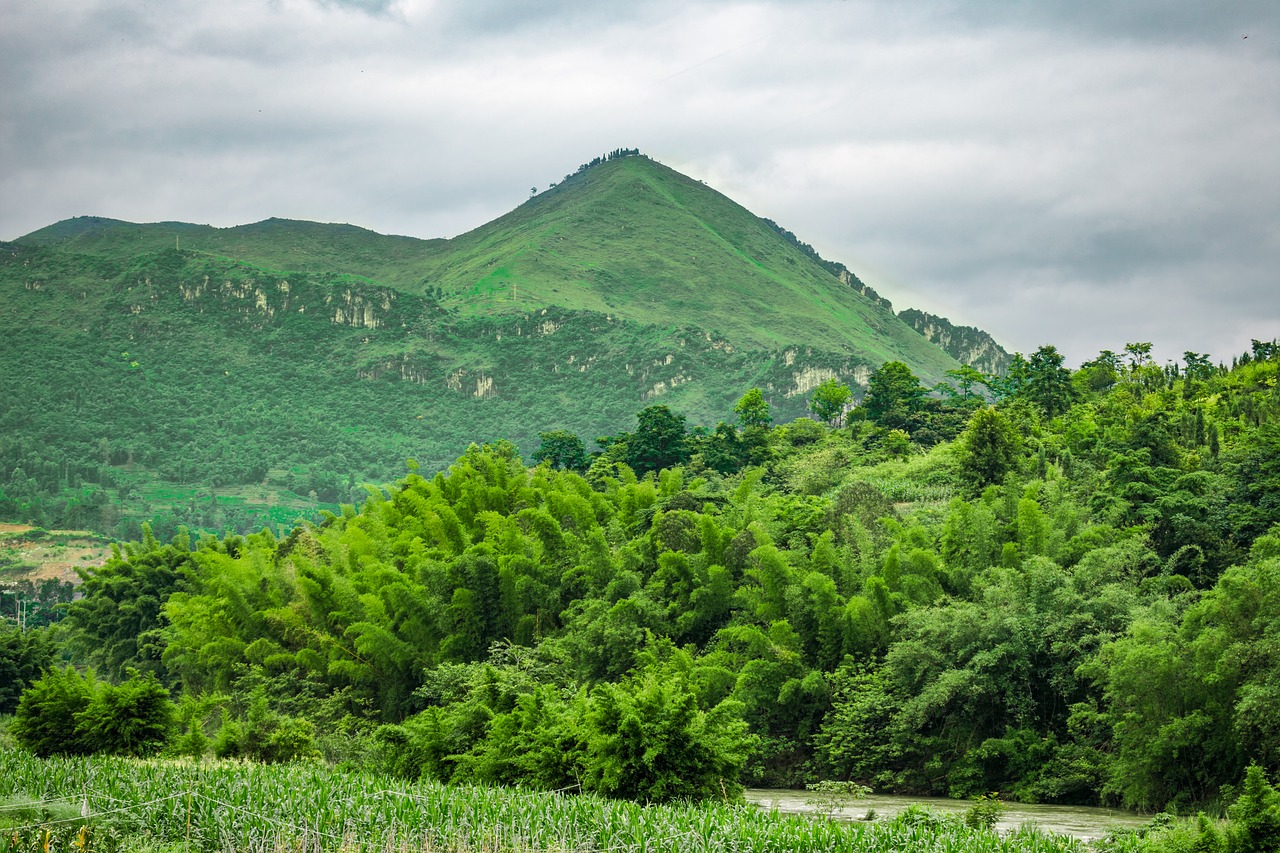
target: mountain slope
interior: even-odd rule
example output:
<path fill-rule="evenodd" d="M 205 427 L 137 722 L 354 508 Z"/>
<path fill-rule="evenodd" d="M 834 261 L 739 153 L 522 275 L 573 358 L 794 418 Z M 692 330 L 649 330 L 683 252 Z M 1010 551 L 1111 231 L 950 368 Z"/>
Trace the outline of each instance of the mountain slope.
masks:
<path fill-rule="evenodd" d="M 381 235 L 351 226 L 273 220 L 225 229 L 179 223 L 140 225 L 93 217 L 69 220 L 20 238 L 19 243 L 114 258 L 179 246 L 280 271 L 347 273 L 407 292 L 442 291 L 442 303 L 466 316 L 516 315 L 546 307 L 591 311 L 647 325 L 698 328 L 739 348 L 772 349 L 800 346 L 852 357 L 871 369 L 892 358 L 904 360 L 931 382 L 956 365 L 946 354 L 913 336 L 884 301 L 843 284 L 814 257 L 780 236 L 777 229 L 716 191 L 644 156 L 618 158 L 583 171 L 498 219 L 451 240 L 419 240 Z"/>
<path fill-rule="evenodd" d="M 537 432 L 565 428 L 589 438 L 631 429 L 638 409 L 660 402 L 687 416 L 690 426 L 732 419 L 733 402 L 753 385 L 763 389 L 779 421 L 802 414 L 811 388 L 833 376 L 858 386 L 885 360 L 902 359 L 930 384 L 958 363 L 900 321 L 881 300 L 865 297 L 764 221 L 698 182 L 637 155 L 592 166 L 492 222 L 449 241 L 389 237 L 351 226 L 273 220 L 227 229 L 177 223 L 137 224 L 87 217 L 62 222 L 1 247 L 0 400 L 17 401 L 0 409 L 0 486 L 27 508 L 22 520 L 106 529 L 166 507 L 193 526 L 241 525 L 232 511 L 261 512 L 280 522 L 308 506 L 359 497 L 358 480 L 386 481 L 398 475 L 410 455 L 431 469 L 446 466 L 472 441 L 513 440 L 526 455 L 538 445 Z M 39 517 L 56 504 L 58 519 Z"/>
<path fill-rule="evenodd" d="M 695 326 L 742 347 L 808 346 L 834 353 L 857 354 L 873 366 L 898 357 L 936 381 L 952 363 L 934 347 L 919 345 L 892 313 L 846 286 L 759 218 L 714 190 L 644 157 L 626 157 L 586 170 L 491 223 L 450 241 L 450 249 L 426 261 L 427 280 L 444 288 L 447 302 L 469 312 L 490 313 L 524 305 L 552 305 L 596 311 L 661 326 Z"/>
<path fill-rule="evenodd" d="M 177 222 L 140 224 L 93 216 L 82 216 L 51 225 L 15 240 L 17 245 L 56 248 L 65 252 L 123 260 L 136 255 L 172 249 L 185 249 L 240 261 L 268 269 L 307 272 L 334 272 L 374 279 L 390 286 L 411 289 L 421 281 L 417 271 L 422 260 L 445 246 L 448 241 L 384 235 L 351 225 L 318 223 L 274 218 L 251 224 L 226 228 Z"/>

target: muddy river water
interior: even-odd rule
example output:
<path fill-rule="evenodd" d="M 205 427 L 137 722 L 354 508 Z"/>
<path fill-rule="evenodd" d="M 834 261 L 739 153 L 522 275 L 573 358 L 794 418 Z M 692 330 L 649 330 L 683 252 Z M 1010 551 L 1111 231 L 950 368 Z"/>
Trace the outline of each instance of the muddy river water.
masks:
<path fill-rule="evenodd" d="M 1112 828 L 1141 826 L 1149 821 L 1151 817 L 1114 809 L 1090 807 L 1004 803 L 1005 809 L 996 829 L 1002 832 L 1030 823 L 1048 831 L 1088 840 L 1105 836 Z M 834 817 L 850 820 L 864 820 L 870 810 L 878 820 L 891 817 L 912 804 L 918 804 L 940 814 L 962 814 L 971 806 L 970 801 L 924 797 L 905 797 L 872 794 L 860 799 L 848 801 L 847 806 L 832 813 Z M 812 802 L 813 795 L 805 791 L 774 789 L 747 789 L 746 800 L 766 809 L 775 809 L 782 813 L 817 814 L 828 810 Z"/>

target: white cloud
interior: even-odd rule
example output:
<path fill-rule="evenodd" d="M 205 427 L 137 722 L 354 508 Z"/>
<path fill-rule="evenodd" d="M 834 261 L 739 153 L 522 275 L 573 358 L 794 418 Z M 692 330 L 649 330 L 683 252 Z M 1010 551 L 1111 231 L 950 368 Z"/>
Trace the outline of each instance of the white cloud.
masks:
<path fill-rule="evenodd" d="M 69 216 L 91 213 L 135 220 L 179 219 L 229 225 L 276 216 L 352 222 L 386 232 L 445 237 L 478 226 L 603 150 L 632 145 L 710 184 L 845 263 L 895 300 L 985 328 L 1022 351 L 1052 341 L 1075 362 L 1133 339 L 1153 340 L 1163 358 L 1191 348 L 1224 357 L 1280 330 L 1275 272 L 1280 266 L 1280 110 L 1280 36 L 1275 3 L 1252 0 L 1169 9 L 1160 3 L 900 4 L 877 0 L 619 3 L 375 0 L 89 3 L 0 1 L 6 24 L 0 39 L 0 162 L 0 237 L 10 238 Z"/>

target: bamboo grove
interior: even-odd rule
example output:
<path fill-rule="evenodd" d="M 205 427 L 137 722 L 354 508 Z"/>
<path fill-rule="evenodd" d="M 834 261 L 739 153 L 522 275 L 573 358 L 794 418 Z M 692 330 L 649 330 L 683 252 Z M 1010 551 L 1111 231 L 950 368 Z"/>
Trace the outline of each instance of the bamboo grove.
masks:
<path fill-rule="evenodd" d="M 1234 802 L 1250 765 L 1273 778 L 1280 765 L 1280 441 L 1280 355 L 1262 342 L 1228 369 L 1188 352 L 1185 365 L 1154 366 L 1139 345 L 1068 371 L 1051 346 L 1016 362 L 1005 380 L 988 379 L 995 406 L 962 388 L 930 397 L 904 366 L 885 365 L 846 422 L 769 424 L 766 405 L 739 405 L 740 423 L 700 435 L 676 464 L 639 474 L 624 450 L 644 430 L 612 437 L 597 458 L 558 470 L 550 460 L 531 468 L 508 443 L 473 446 L 446 471 L 425 477 L 412 462 L 402 480 L 293 533 L 156 540 L 149 531 L 88 577 L 66 617 L 42 642 L 0 640 L 0 667 L 75 661 L 109 683 L 154 678 L 179 698 L 169 752 L 277 760 L 317 754 L 348 768 L 463 784 L 508 784 L 645 801 L 733 798 L 742 785 L 798 785 L 819 779 L 851 779 L 879 790 L 969 796 L 995 791 L 1026 801 L 1221 808 Z M 741 467 L 708 465 L 708 434 L 742 442 L 755 429 Z"/>

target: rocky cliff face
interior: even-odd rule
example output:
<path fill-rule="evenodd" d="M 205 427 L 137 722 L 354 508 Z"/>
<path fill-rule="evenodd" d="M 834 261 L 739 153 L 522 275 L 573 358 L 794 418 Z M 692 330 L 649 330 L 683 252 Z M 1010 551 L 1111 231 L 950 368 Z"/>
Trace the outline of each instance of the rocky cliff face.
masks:
<path fill-rule="evenodd" d="M 984 373 L 1002 375 L 1006 372 L 1012 357 L 986 332 L 975 327 L 954 325 L 949 320 L 914 309 L 906 309 L 898 313 L 899 318 L 929 341 L 937 345 L 963 364 L 967 364 Z"/>

